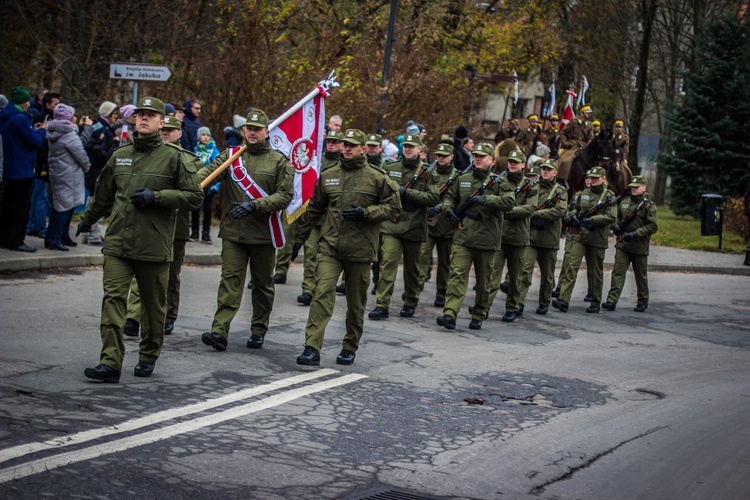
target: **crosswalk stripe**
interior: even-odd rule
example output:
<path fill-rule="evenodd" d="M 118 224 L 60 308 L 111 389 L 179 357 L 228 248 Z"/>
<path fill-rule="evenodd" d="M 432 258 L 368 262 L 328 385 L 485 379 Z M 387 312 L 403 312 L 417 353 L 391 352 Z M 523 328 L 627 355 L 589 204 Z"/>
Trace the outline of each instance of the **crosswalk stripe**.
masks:
<path fill-rule="evenodd" d="M 54 449 L 77 444 L 115 434 L 129 431 L 221 406 L 262 394 L 326 376 L 340 372 L 332 369 L 322 369 L 311 372 L 275 381 L 256 387 L 250 388 L 205 401 L 158 412 L 153 414 L 123 422 L 109 427 L 95 429 L 57 438 L 43 442 L 29 443 L 0 450 L 0 463 L 43 450 Z"/>

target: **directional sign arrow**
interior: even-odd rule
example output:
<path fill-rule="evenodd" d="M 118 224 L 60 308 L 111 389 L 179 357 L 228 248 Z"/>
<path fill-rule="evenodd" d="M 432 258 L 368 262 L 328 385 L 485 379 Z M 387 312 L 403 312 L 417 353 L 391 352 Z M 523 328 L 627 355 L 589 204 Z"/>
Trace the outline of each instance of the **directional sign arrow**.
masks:
<path fill-rule="evenodd" d="M 110 63 L 110 79 L 117 79 L 143 81 L 167 81 L 170 77 L 172 73 L 167 66 L 161 66 L 137 63 Z"/>

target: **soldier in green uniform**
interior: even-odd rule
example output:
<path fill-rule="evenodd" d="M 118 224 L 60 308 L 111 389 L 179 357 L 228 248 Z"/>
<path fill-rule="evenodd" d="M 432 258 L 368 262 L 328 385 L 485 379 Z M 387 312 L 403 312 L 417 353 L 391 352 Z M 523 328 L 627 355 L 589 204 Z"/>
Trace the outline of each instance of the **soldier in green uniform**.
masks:
<path fill-rule="evenodd" d="M 338 278 L 343 271 L 347 283 L 346 292 L 347 309 L 346 320 L 346 333 L 341 351 L 336 360 L 338 364 L 348 365 L 353 363 L 362 335 L 371 263 L 376 257 L 379 244 L 380 223 L 400 215 L 398 186 L 380 169 L 368 163 L 365 153 L 366 134 L 352 128 L 345 132 L 343 159 L 322 172 L 307 210 L 299 223 L 293 255 L 293 259 L 317 222 L 325 218 L 319 243 L 319 253 L 316 273 L 317 287 L 310 307 L 305 336 L 305 349 L 297 359 L 297 365 L 319 365 L 325 330 L 332 316 L 335 302 L 335 289 Z"/>
<path fill-rule="evenodd" d="M 612 140 L 613 151 L 615 160 L 617 161 L 621 161 L 623 166 L 627 168 L 627 159 L 629 151 L 629 136 L 623 132 L 624 120 L 619 119 L 614 122 L 614 130 Z"/>
<path fill-rule="evenodd" d="M 577 228 L 571 228 L 569 225 L 565 225 L 565 232 L 566 230 L 563 258 L 556 286 L 552 293 L 552 298 L 558 298 L 560 291 L 560 283 L 569 263 L 570 257 L 570 250 L 573 244 L 580 239 L 580 230 Z M 568 209 L 566 215 L 572 211 L 574 206 L 574 199 L 569 199 Z M 585 301 L 590 302 L 591 298 L 591 289 L 590 285 L 587 289 L 587 293 L 584 299 Z M 591 184 L 591 178 L 587 176 L 585 179 L 585 188 L 590 188 Z M 585 174 L 588 175 L 588 170 Z"/>
<path fill-rule="evenodd" d="M 387 319 L 390 315 L 388 310 L 395 283 L 399 262 L 403 255 L 404 291 L 404 305 L 400 313 L 400 317 L 413 317 L 419 296 L 419 259 L 422 243 L 426 240 L 427 230 L 426 208 L 438 204 L 439 176 L 434 172 L 429 172 L 426 178 L 418 180 L 411 188 L 405 187 L 414 177 L 421 174 L 429 166 L 420 160 L 422 144 L 419 134 L 407 134 L 403 141 L 403 160 L 385 164 L 385 170 L 391 180 L 400 185 L 399 193 L 402 211 L 396 223 L 390 220 L 383 222 L 381 230 L 382 236 L 382 258 L 376 296 L 377 300 L 375 309 L 369 313 L 368 318 L 375 320 Z"/>
<path fill-rule="evenodd" d="M 284 155 L 272 149 L 267 141 L 269 118 L 262 110 L 254 110 L 247 114 L 247 122 L 241 127 L 247 149 L 236 162 L 220 174 L 214 181 L 222 183 L 221 225 L 219 235 L 222 240 L 222 262 L 221 279 L 217 296 L 217 307 L 210 332 L 203 333 L 202 342 L 220 351 L 226 350 L 231 323 L 240 306 L 249 261 L 252 281 L 252 310 L 251 335 L 247 343 L 247 348 L 259 348 L 263 345 L 274 300 L 273 272 L 276 252 L 271 232 L 272 227 L 270 217 L 277 217 L 275 213 L 287 207 L 293 196 L 293 174 L 290 162 Z M 234 153 L 231 149 L 223 152 L 209 165 L 198 172 L 200 178 L 205 179 Z"/>
<path fill-rule="evenodd" d="M 434 307 L 444 307 L 448 279 L 450 271 L 451 249 L 456 228 L 445 213 L 443 213 L 440 204 L 428 209 L 428 233 L 426 241 L 422 245 L 419 268 L 420 277 L 419 282 L 421 288 L 427 280 L 432 260 L 433 248 L 437 247 L 438 263 L 436 283 L 436 297 L 434 301 Z M 440 197 L 441 203 L 450 187 L 455 182 L 460 174 L 454 167 L 452 163 L 453 157 L 453 145 L 444 143 L 440 143 L 434 154 L 438 160 L 435 171 L 439 178 L 440 187 L 438 191 L 444 191 Z"/>
<path fill-rule="evenodd" d="M 614 311 L 622 291 L 627 270 L 632 262 L 637 291 L 637 304 L 633 310 L 641 313 L 647 309 L 649 300 L 648 277 L 648 257 L 651 237 L 658 229 L 658 218 L 655 204 L 644 199 L 646 188 L 646 179 L 642 176 L 635 176 L 629 185 L 631 189 L 630 196 L 623 199 L 617 211 L 617 218 L 613 230 L 617 238 L 615 259 L 611 279 L 611 285 L 606 301 L 600 306 L 606 310 Z M 632 212 L 634 216 L 631 221 L 625 221 Z"/>
<path fill-rule="evenodd" d="M 585 311 L 589 313 L 598 313 L 600 309 L 603 281 L 603 268 L 605 251 L 608 246 L 609 228 L 616 218 L 616 206 L 600 209 L 593 215 L 589 217 L 583 217 L 587 210 L 615 196 L 613 192 L 604 187 L 606 171 L 603 167 L 593 167 L 586 175 L 591 178 L 591 187 L 585 189 L 576 195 L 574 207 L 569 216 L 571 225 L 580 230 L 580 239 L 572 244 L 568 266 L 561 280 L 559 298 L 552 301 L 552 306 L 563 312 L 567 312 L 571 295 L 577 279 L 577 275 L 584 257 L 586 257 L 588 279 L 592 295 L 591 305 Z"/>
<path fill-rule="evenodd" d="M 461 308 L 467 292 L 470 270 L 473 263 L 476 277 L 476 291 L 474 307 L 470 308 L 472 317 L 468 328 L 479 330 L 489 308 L 489 282 L 492 260 L 496 251 L 500 248 L 502 236 L 503 214 L 515 206 L 514 188 L 504 179 L 491 172 L 495 161 L 492 144 L 482 143 L 473 151 L 474 163 L 470 171 L 460 175 L 457 182 L 451 186 L 442 205 L 442 209 L 456 227 L 461 222 L 462 226 L 455 234 L 452 250 L 451 269 L 447 287 L 445 308 L 442 316 L 437 317 L 437 324 L 451 330 L 455 329 L 457 315 Z M 494 185 L 488 187 L 478 196 L 474 196 L 483 185 L 489 186 L 494 178 Z"/>
<path fill-rule="evenodd" d="M 571 119 L 560 134 L 560 145 L 558 167 L 561 178 L 567 179 L 570 168 L 577 152 L 587 144 L 590 140 L 594 138 L 593 126 L 589 119 L 592 113 L 591 106 L 585 105 L 579 109 L 578 118 Z"/>
<path fill-rule="evenodd" d="M 541 180 L 539 184 L 538 206 L 547 200 L 549 205 L 533 212 L 530 219 L 530 245 L 526 250 L 524 266 L 521 279 L 521 295 L 520 304 L 524 306 L 527 293 L 532 281 L 532 276 L 535 263 L 539 265 L 541 276 L 539 292 L 539 304 L 536 314 L 547 314 L 549 307 L 554 281 L 554 273 L 557 257 L 562 226 L 562 220 L 567 211 L 567 195 L 564 188 L 556 182 L 557 168 L 557 161 L 548 158 L 541 166 Z M 560 195 L 557 201 L 552 202 L 559 193 Z"/>
<path fill-rule="evenodd" d="M 532 114 L 527 117 L 529 126 L 521 130 L 514 139 L 524 156 L 527 157 L 531 155 L 536 149 L 536 140 L 539 132 L 538 123 L 538 115 Z"/>
<path fill-rule="evenodd" d="M 133 276 L 137 279 L 143 303 L 141 310 L 142 332 L 139 348 L 139 361 L 134 370 L 134 376 L 147 377 L 152 373 L 163 343 L 169 269 L 173 256 L 176 210 L 190 211 L 202 205 L 203 195 L 197 175 L 197 165 L 192 157 L 173 144 L 165 144 L 159 132 L 164 123 L 164 103 L 153 97 L 143 97 L 132 117 L 136 124 L 134 142 L 116 149 L 97 180 L 94 200 L 83 215 L 77 233 L 88 232 L 93 224 L 107 214 L 111 214 L 103 250 L 104 257 L 103 272 L 104 291 L 100 331 L 103 345 L 98 366 L 84 370 L 85 377 L 112 383 L 119 382 L 125 349 L 123 339 L 128 294 Z"/>
<path fill-rule="evenodd" d="M 369 163 L 382 169 L 385 163 L 382 153 L 383 149 L 382 144 L 382 136 L 378 134 L 368 134 L 366 143 L 367 151 L 367 159 Z"/>
<path fill-rule="evenodd" d="M 179 308 L 180 288 L 180 278 L 181 268 L 184 261 L 186 244 L 190 235 L 190 211 L 177 210 L 175 232 L 173 244 L 173 258 L 169 270 L 169 280 L 167 290 L 167 309 L 164 330 L 164 335 L 170 335 L 173 331 Z M 123 330 L 125 335 L 132 336 L 139 336 L 141 312 L 141 303 L 137 280 L 133 278 L 127 309 L 127 319 Z M 161 130 L 162 139 L 166 143 L 171 143 L 180 146 L 180 139 L 182 135 L 182 125 L 180 120 L 173 116 L 166 116 L 164 125 Z M 198 157 L 184 150 L 188 155 L 195 158 L 197 170 L 203 166 Z"/>
<path fill-rule="evenodd" d="M 492 262 L 489 289 L 489 302 L 491 306 L 501 285 L 503 268 L 507 261 L 509 288 L 506 296 L 505 313 L 501 320 L 507 322 L 514 322 L 520 310 L 521 300 L 521 285 L 520 280 L 523 269 L 525 251 L 529 244 L 529 218 L 536 208 L 538 197 L 539 187 L 535 183 L 525 190 L 521 189 L 527 182 L 524 172 L 526 159 L 521 152 L 514 151 L 509 154 L 507 180 L 514 189 L 516 203 L 512 210 L 505 213 L 502 234 L 502 243 Z"/>
<path fill-rule="evenodd" d="M 304 251 L 302 293 L 297 298 L 297 303 L 307 306 L 311 304 L 313 295 L 316 287 L 315 272 L 317 264 L 318 246 L 318 242 L 320 239 L 320 230 L 324 222 L 324 217 L 317 222 L 304 242 Z M 342 159 L 343 141 L 343 133 L 339 130 L 331 130 L 326 134 L 325 145 L 325 151 L 321 160 L 320 173 L 324 171 L 328 168 L 338 163 Z M 331 120 L 338 117 L 334 116 Z"/>

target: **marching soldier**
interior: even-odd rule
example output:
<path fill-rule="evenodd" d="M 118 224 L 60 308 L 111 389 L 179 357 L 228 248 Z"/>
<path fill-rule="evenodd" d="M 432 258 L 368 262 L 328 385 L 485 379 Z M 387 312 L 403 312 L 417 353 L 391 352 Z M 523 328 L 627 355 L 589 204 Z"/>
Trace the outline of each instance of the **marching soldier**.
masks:
<path fill-rule="evenodd" d="M 400 212 L 398 185 L 376 166 L 369 164 L 365 154 L 367 136 L 359 130 L 351 129 L 344 134 L 344 152 L 341 160 L 322 172 L 307 210 L 300 223 L 294 247 L 293 259 L 317 222 L 325 218 L 321 234 L 316 274 L 317 285 L 307 321 L 304 352 L 297 358 L 297 365 L 319 365 L 325 330 L 334 310 L 336 283 L 342 270 L 347 283 L 346 294 L 347 307 L 346 331 L 341 352 L 336 359 L 337 364 L 353 364 L 363 331 L 364 314 L 369 283 L 370 265 L 377 255 L 381 222 L 397 217 Z"/>
<path fill-rule="evenodd" d="M 271 149 L 268 139 L 269 118 L 262 110 L 254 110 L 247 114 L 247 122 L 241 127 L 247 149 L 238 159 L 216 178 L 216 182 L 222 182 L 222 212 L 219 236 L 222 240 L 222 262 L 221 279 L 217 296 L 217 306 L 210 332 L 203 333 L 201 342 L 220 351 L 226 350 L 231 323 L 240 306 L 249 261 L 252 281 L 252 310 L 251 336 L 247 342 L 247 347 L 257 349 L 263 345 L 274 300 L 274 286 L 273 273 L 276 250 L 283 233 L 279 212 L 288 206 L 293 196 L 293 172 L 289 160 L 282 154 Z M 233 155 L 235 148 L 223 151 L 210 165 L 197 172 L 203 180 Z"/>
<path fill-rule="evenodd" d="M 611 285 L 606 301 L 600 306 L 606 310 L 614 311 L 622 291 L 628 266 L 632 263 L 637 291 L 637 304 L 633 310 L 641 313 L 647 309 L 649 300 L 648 279 L 647 275 L 650 238 L 658 229 L 658 220 L 656 206 L 649 201 L 644 199 L 646 188 L 646 178 L 641 176 L 635 176 L 629 185 L 631 189 L 629 197 L 623 199 L 617 211 L 616 225 L 612 227 L 617 238 L 615 259 L 611 279 Z"/>
<path fill-rule="evenodd" d="M 591 178 L 591 187 L 584 190 L 577 194 L 573 210 L 569 215 L 571 225 L 580 230 L 580 239 L 572 244 L 569 259 L 569 263 L 561 280 L 559 298 L 552 301 L 552 306 L 563 312 L 567 312 L 571 295 L 577 279 L 577 275 L 584 257 L 586 257 L 588 279 L 592 295 L 591 305 L 585 311 L 589 313 L 598 313 L 600 308 L 603 280 L 603 268 L 605 251 L 608 246 L 609 226 L 615 221 L 616 213 L 616 206 L 611 205 L 606 208 L 601 208 L 589 216 L 587 211 L 614 198 L 614 193 L 604 186 L 606 171 L 601 167 L 594 167 L 586 175 Z"/>
<path fill-rule="evenodd" d="M 527 117 L 530 125 L 526 128 L 521 130 L 514 139 L 523 153 L 525 157 L 529 157 L 536 149 L 536 140 L 539 132 L 538 121 L 538 115 L 532 114 Z"/>
<path fill-rule="evenodd" d="M 502 231 L 502 244 L 492 261 L 489 288 L 489 302 L 491 306 L 501 285 L 503 268 L 506 262 L 508 266 L 509 286 L 506 298 L 506 311 L 502 318 L 503 322 L 514 322 L 520 310 L 521 301 L 520 279 L 523 268 L 525 250 L 529 243 L 529 218 L 536 208 L 539 188 L 524 177 L 525 162 L 526 158 L 519 152 L 511 152 L 508 161 L 508 170 L 507 181 L 514 188 L 515 204 L 512 210 L 505 213 Z"/>
<path fill-rule="evenodd" d="M 304 242 L 303 280 L 301 286 L 302 290 L 302 294 L 297 297 L 297 302 L 305 306 L 310 305 L 316 287 L 315 276 L 315 271 L 317 264 L 318 246 L 318 242 L 320 238 L 320 230 L 325 219 L 321 219 L 313 228 Z M 343 133 L 339 130 L 330 129 L 327 134 L 325 141 L 325 150 L 321 163 L 320 169 L 321 173 L 341 160 L 343 147 Z M 335 118 L 340 119 L 337 115 L 330 119 L 336 123 Z"/>
<path fill-rule="evenodd" d="M 170 335 L 173 331 L 175 322 L 178 314 L 180 293 L 180 277 L 181 269 L 184 259 L 186 245 L 190 235 L 190 211 L 178 210 L 176 216 L 175 234 L 173 244 L 173 259 L 169 267 L 169 279 L 167 289 L 167 302 L 166 319 L 164 325 L 164 335 Z M 139 336 L 141 316 L 141 306 L 140 293 L 138 289 L 137 280 L 133 278 L 127 309 L 127 319 L 123 331 L 126 336 Z M 171 143 L 176 145 L 186 153 L 189 158 L 194 156 L 196 163 L 196 170 L 203 166 L 198 157 L 179 146 L 182 135 L 182 122 L 174 116 L 166 116 L 164 125 L 161 130 L 162 139 L 166 143 Z"/>
<path fill-rule="evenodd" d="M 511 210 L 515 205 L 514 188 L 504 179 L 492 172 L 492 167 L 495 161 L 492 144 L 482 143 L 474 150 L 474 164 L 470 171 L 459 176 L 458 181 L 451 186 L 442 205 L 442 209 L 448 216 L 454 226 L 462 225 L 456 233 L 452 249 L 451 270 L 446 293 L 446 301 L 442 316 L 437 317 L 437 324 L 451 330 L 455 329 L 457 315 L 461 308 L 467 292 L 470 271 L 473 263 L 476 276 L 476 291 L 474 307 L 470 308 L 472 318 L 469 324 L 470 329 L 479 330 L 489 308 L 489 280 L 492 269 L 491 262 L 501 244 L 503 224 L 502 213 Z"/>
<path fill-rule="evenodd" d="M 382 136 L 378 134 L 368 134 L 366 143 L 367 151 L 367 159 L 369 163 L 382 169 L 385 162 L 382 153 L 383 149 L 382 144 Z"/>
<path fill-rule="evenodd" d="M 372 320 L 388 319 L 389 315 L 388 309 L 393 291 L 399 263 L 403 255 L 404 305 L 400 313 L 400 317 L 410 317 L 414 315 L 419 295 L 419 259 L 422 243 L 426 240 L 427 230 L 426 208 L 436 205 L 438 201 L 439 177 L 435 172 L 427 171 L 428 165 L 420 161 L 422 145 L 421 139 L 418 134 L 406 134 L 403 144 L 403 158 L 399 161 L 385 164 L 385 169 L 390 179 L 400 185 L 399 192 L 402 208 L 401 214 L 397 221 L 385 221 L 382 225 L 382 257 L 376 295 L 376 308 L 367 315 Z M 406 187 L 413 179 L 417 179 L 412 186 Z"/>
<path fill-rule="evenodd" d="M 566 189 L 556 182 L 557 170 L 556 160 L 548 159 L 541 166 L 541 180 L 539 184 L 538 209 L 533 212 L 530 219 L 530 245 L 526 250 L 524 267 L 521 279 L 521 307 L 525 304 L 526 296 L 532 280 L 532 276 L 535 263 L 539 265 L 541 276 L 539 292 L 539 304 L 536 314 L 546 314 L 549 308 L 554 280 L 554 272 L 558 251 L 563 218 L 567 211 L 567 198 Z"/>
<path fill-rule="evenodd" d="M 612 139 L 612 143 L 615 161 L 620 161 L 623 166 L 627 167 L 627 159 L 629 151 L 629 136 L 623 132 L 624 120 L 619 119 L 614 122 L 614 131 Z"/>
<path fill-rule="evenodd" d="M 576 228 L 572 228 L 565 223 L 564 228 L 566 232 L 563 258 L 556 286 L 552 293 L 552 298 L 558 298 L 560 291 L 560 283 L 564 275 L 570 260 L 570 250 L 575 242 L 580 240 L 580 231 Z M 591 288 L 589 283 L 584 301 L 589 302 L 591 301 Z M 588 171 L 587 170 L 585 180 L 585 188 L 590 188 L 591 184 L 591 179 L 588 175 Z M 568 209 L 566 214 L 572 212 L 574 205 L 574 199 L 569 199 Z"/>
<path fill-rule="evenodd" d="M 434 307 L 445 307 L 445 297 L 450 269 L 451 249 L 456 228 L 445 213 L 442 213 L 441 205 L 437 205 L 427 210 L 428 220 L 428 232 L 427 239 L 422 245 L 419 270 L 420 275 L 419 282 L 421 288 L 427 280 L 432 259 L 433 248 L 437 246 L 438 263 L 436 285 L 436 297 L 434 301 Z M 439 178 L 440 187 L 439 194 L 442 201 L 453 183 L 455 183 L 460 173 L 452 166 L 453 154 L 453 149 L 450 144 L 440 143 L 435 153 L 437 160 L 436 173 Z"/>
<path fill-rule="evenodd" d="M 104 291 L 100 329 L 102 341 L 100 364 L 83 372 L 87 378 L 113 383 L 119 383 L 124 354 L 123 329 L 126 319 L 127 298 L 133 276 L 137 279 L 142 300 L 142 334 L 139 346 L 139 361 L 134 370 L 135 377 L 150 377 L 163 344 L 167 299 L 167 287 L 170 263 L 173 259 L 176 210 L 190 211 L 200 206 L 203 199 L 203 192 L 199 185 L 196 160 L 176 146 L 163 143 L 160 130 L 164 123 L 165 105 L 155 97 L 143 97 L 133 115 L 137 136 L 132 143 L 117 149 L 104 167 L 97 181 L 94 197 L 78 226 L 77 234 L 90 231 L 92 225 L 106 214 L 112 213 L 103 249 L 104 259 L 103 271 Z"/>

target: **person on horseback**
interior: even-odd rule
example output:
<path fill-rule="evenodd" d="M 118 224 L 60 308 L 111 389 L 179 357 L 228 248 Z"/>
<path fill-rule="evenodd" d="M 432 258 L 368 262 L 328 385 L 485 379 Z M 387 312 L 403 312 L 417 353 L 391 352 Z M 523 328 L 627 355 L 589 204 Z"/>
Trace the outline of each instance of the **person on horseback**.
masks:
<path fill-rule="evenodd" d="M 593 126 L 589 119 L 592 113 L 591 106 L 585 105 L 579 109 L 579 113 L 578 118 L 572 119 L 565 127 L 560 135 L 560 144 L 558 168 L 559 168 L 558 178 L 568 181 L 568 174 L 576 154 L 590 141 L 594 138 Z"/>
<path fill-rule="evenodd" d="M 529 122 L 529 126 L 521 130 L 515 138 L 515 140 L 521 150 L 527 158 L 535 151 L 537 137 L 541 129 L 538 125 L 538 117 L 535 113 L 527 116 Z"/>
<path fill-rule="evenodd" d="M 594 135 L 596 138 L 601 132 L 601 122 L 598 120 L 594 120 L 592 122 L 591 121 L 593 129 Z"/>
<path fill-rule="evenodd" d="M 627 158 L 629 150 L 629 136 L 623 132 L 624 120 L 619 119 L 614 122 L 614 131 L 612 139 L 612 144 L 614 156 L 614 160 L 622 165 L 627 167 Z"/>
<path fill-rule="evenodd" d="M 502 130 L 502 140 L 509 139 L 514 139 L 520 132 L 520 120 L 517 118 L 513 118 L 509 120 L 508 127 Z"/>
<path fill-rule="evenodd" d="M 548 138 L 548 146 L 551 152 L 550 154 L 550 158 L 557 159 L 558 157 L 558 153 L 560 136 L 560 132 L 559 128 L 560 122 L 559 116 L 557 114 L 553 114 L 549 119 L 550 124 L 546 131 Z"/>

